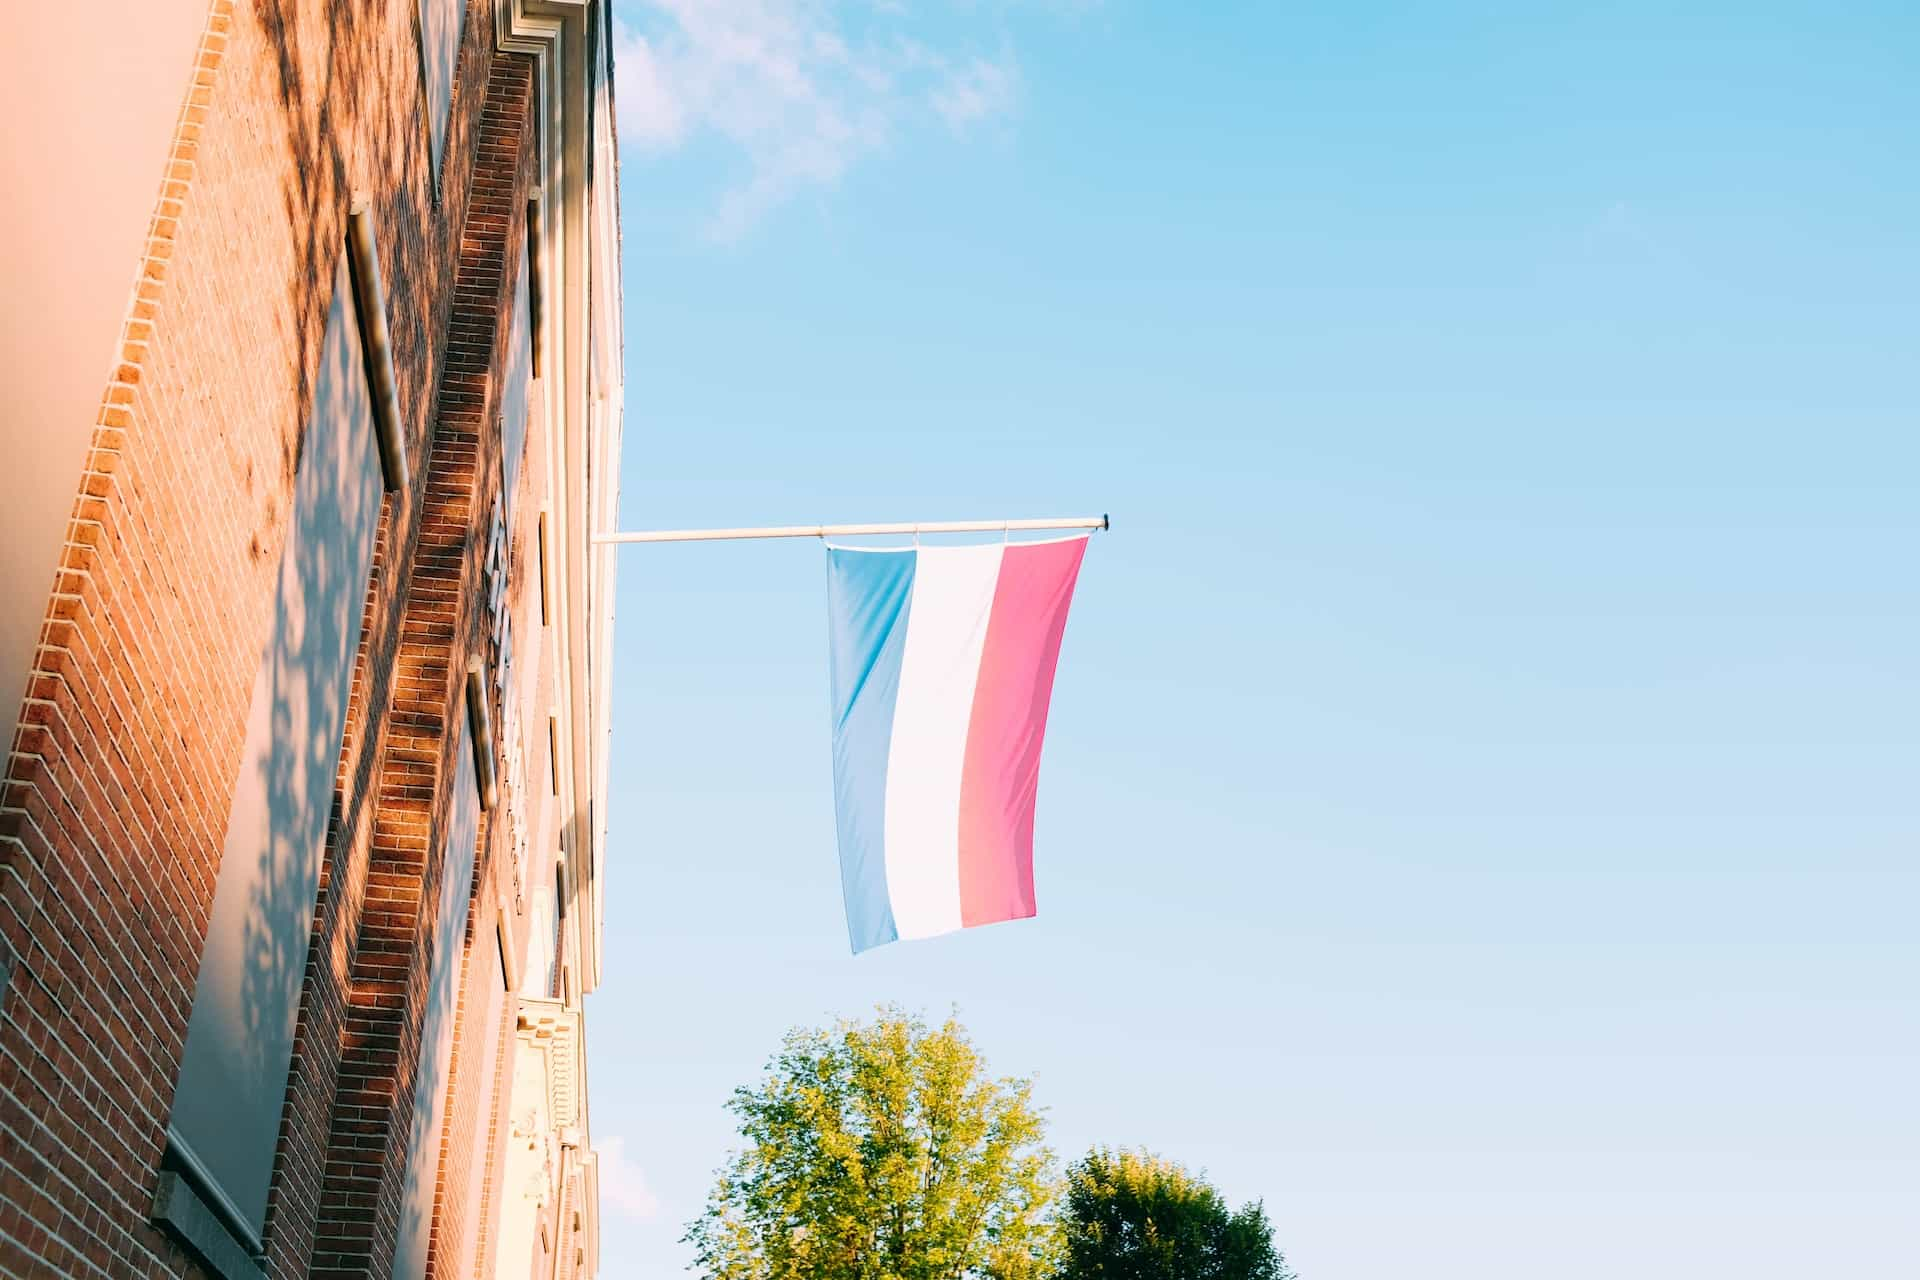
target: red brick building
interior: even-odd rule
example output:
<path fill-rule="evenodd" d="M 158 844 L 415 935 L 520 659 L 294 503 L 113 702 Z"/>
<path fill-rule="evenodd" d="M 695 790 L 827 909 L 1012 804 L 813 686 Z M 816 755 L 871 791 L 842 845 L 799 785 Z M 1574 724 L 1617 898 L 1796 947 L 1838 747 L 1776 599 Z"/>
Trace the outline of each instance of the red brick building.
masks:
<path fill-rule="evenodd" d="M 0 22 L 12 72 L 0 89 L 8 199 L 0 213 L 0 353 L 8 390 L 0 414 L 0 732 L 9 744 L 0 803 L 0 1275 L 27 1277 L 588 1277 L 597 1271 L 597 1190 L 585 1087 L 582 999 L 599 981 L 612 561 L 589 531 L 615 525 L 622 408 L 617 177 L 607 0 L 115 0 L 12 6 Z"/>

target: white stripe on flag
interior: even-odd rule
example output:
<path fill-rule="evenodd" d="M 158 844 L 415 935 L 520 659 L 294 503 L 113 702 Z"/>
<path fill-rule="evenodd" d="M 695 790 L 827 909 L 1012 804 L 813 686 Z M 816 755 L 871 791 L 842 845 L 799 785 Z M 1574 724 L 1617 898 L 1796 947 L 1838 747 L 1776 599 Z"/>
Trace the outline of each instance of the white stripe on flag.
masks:
<path fill-rule="evenodd" d="M 959 814 L 967 739 L 977 679 L 1003 553 L 1002 545 L 922 548 L 918 554 L 888 759 L 885 808 L 884 843 L 888 892 L 898 936 L 903 939 L 926 937 L 962 928 L 958 858 Z"/>

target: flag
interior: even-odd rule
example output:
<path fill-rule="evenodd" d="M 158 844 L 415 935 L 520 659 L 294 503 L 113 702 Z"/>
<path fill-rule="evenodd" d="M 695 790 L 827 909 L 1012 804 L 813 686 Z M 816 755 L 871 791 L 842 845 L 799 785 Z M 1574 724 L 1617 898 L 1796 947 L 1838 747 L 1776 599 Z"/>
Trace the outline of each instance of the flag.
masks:
<path fill-rule="evenodd" d="M 1032 848 L 1039 760 L 1060 644 L 1087 537 L 1042 542 L 875 550 L 829 546 L 829 603 L 835 797 L 842 880 L 850 938 L 855 953 L 898 939 L 919 938 L 1035 914 Z"/>

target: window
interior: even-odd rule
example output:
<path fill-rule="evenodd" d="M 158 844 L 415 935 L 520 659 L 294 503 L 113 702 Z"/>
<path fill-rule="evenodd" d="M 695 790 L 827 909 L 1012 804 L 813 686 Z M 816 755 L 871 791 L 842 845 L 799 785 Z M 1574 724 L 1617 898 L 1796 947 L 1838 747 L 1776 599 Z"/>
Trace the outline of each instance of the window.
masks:
<path fill-rule="evenodd" d="M 559 983 L 549 994 L 557 997 L 567 1004 L 572 1003 L 570 972 L 565 962 L 564 950 L 565 923 L 568 912 L 567 886 L 564 867 L 556 865 L 555 872 L 556 926 L 554 933 L 555 966 L 559 975 Z"/>
<path fill-rule="evenodd" d="M 422 63 L 433 175 L 437 186 L 444 152 L 455 75 L 465 16 L 466 0 L 419 0 L 419 20 Z"/>
<path fill-rule="evenodd" d="M 256 675 L 212 907 L 168 1130 L 168 1163 L 248 1252 L 259 1253 L 322 863 L 384 484 L 345 255 L 336 270 L 311 414 L 302 440 L 291 513 L 278 571 L 271 628 Z"/>
<path fill-rule="evenodd" d="M 526 995 L 551 998 L 558 994 L 559 967 L 558 962 L 560 922 L 553 890 L 542 887 L 535 892 L 530 925 L 526 966 L 522 978 L 521 992 Z"/>
<path fill-rule="evenodd" d="M 502 390 L 501 409 L 503 502 L 510 521 L 513 514 L 522 460 L 527 441 L 532 371 L 529 265 L 527 252 L 524 246 L 519 260 L 508 320 L 509 336 Z"/>
<path fill-rule="evenodd" d="M 457 743 L 441 883 L 437 903 L 429 968 L 427 1000 L 407 1143 L 407 1163 L 402 1193 L 400 1227 L 391 1276 L 400 1280 L 425 1276 L 445 1121 L 450 1068 L 477 843 L 480 806 L 473 754 L 462 726 Z"/>

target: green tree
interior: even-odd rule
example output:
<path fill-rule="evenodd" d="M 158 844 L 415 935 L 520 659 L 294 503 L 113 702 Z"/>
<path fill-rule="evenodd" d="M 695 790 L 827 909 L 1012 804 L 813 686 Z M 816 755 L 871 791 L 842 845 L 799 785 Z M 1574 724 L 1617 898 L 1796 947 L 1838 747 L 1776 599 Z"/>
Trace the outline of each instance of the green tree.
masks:
<path fill-rule="evenodd" d="M 704 1214 L 687 1228 L 699 1272 L 713 1280 L 1042 1280 L 1051 1273 L 1057 1236 L 1049 1211 L 1057 1186 L 1052 1155 L 1043 1145 L 1044 1125 L 1025 1080 L 992 1078 L 961 1027 L 951 1020 L 935 1030 L 895 1009 L 882 1009 L 872 1023 L 842 1021 L 830 1030 L 797 1029 L 788 1034 L 758 1087 L 736 1089 L 730 1104 L 746 1144 L 723 1165 Z"/>
<path fill-rule="evenodd" d="M 1065 1258 L 1057 1280 L 1293 1280 L 1273 1240 L 1263 1205 L 1254 1201 L 1234 1213 L 1216 1189 L 1177 1164 L 1146 1153 L 1097 1149 L 1069 1168 L 1061 1220 Z"/>

